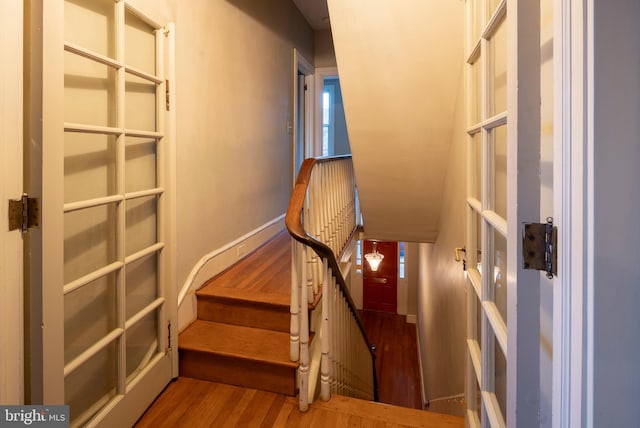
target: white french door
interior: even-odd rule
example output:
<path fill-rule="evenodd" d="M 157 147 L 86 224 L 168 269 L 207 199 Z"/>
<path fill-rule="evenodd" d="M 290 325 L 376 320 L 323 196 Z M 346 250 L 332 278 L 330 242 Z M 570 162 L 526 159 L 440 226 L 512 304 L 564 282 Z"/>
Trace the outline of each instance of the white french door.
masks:
<path fill-rule="evenodd" d="M 177 352 L 170 337 L 177 329 L 173 282 L 173 231 L 172 172 L 169 159 L 167 75 L 174 32 L 143 11 L 136 10 L 125 0 L 42 0 L 32 2 L 30 20 L 43 22 L 41 39 L 32 23 L 32 49 L 36 52 L 41 41 L 41 56 L 32 57 L 31 140 L 42 143 L 31 154 L 32 190 L 42 197 L 41 231 L 32 234 L 31 289 L 41 288 L 42 343 L 41 356 L 37 344 L 31 344 L 32 366 L 42 357 L 42 372 L 31 369 L 32 396 L 48 404 L 69 404 L 72 425 L 126 426 L 132 424 L 172 377 Z M 41 174 L 41 190 L 33 178 Z M 37 313 L 39 308 L 32 302 L 31 311 Z M 32 331 L 37 331 L 32 314 Z M 37 122 L 40 107 L 42 122 Z"/>
<path fill-rule="evenodd" d="M 539 272 L 525 271 L 521 268 L 520 230 L 522 221 L 537 222 L 539 215 L 539 179 L 532 179 L 529 173 L 539 166 L 539 112 L 539 14 L 534 5 L 523 5 L 514 0 L 467 0 L 467 130 L 468 138 L 467 179 L 467 235 L 466 252 L 468 272 L 467 309 L 467 336 L 468 354 L 466 395 L 468 426 L 496 427 L 536 425 L 539 405 Z M 533 53 L 520 54 L 533 45 Z M 522 168 L 528 159 L 531 164 Z"/>

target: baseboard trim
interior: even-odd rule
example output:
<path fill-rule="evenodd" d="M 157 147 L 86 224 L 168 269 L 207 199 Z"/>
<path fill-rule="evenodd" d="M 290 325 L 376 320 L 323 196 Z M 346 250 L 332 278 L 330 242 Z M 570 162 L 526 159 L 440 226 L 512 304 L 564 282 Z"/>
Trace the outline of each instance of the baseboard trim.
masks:
<path fill-rule="evenodd" d="M 283 214 L 233 241 L 203 256 L 192 269 L 180 290 L 178 297 L 178 312 L 179 330 L 181 331 L 194 321 L 196 316 L 196 306 L 195 293 L 204 283 L 265 243 L 285 227 L 284 222 L 285 215 Z"/>
<path fill-rule="evenodd" d="M 417 316 L 414 314 L 407 314 L 406 317 L 406 323 L 415 324 L 417 324 Z"/>

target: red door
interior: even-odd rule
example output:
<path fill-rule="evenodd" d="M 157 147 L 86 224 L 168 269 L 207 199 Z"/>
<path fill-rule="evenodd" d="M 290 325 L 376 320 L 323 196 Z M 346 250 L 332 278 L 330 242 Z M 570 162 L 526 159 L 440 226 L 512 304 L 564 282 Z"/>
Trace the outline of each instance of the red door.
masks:
<path fill-rule="evenodd" d="M 397 270 L 398 266 L 397 247 L 397 242 L 380 242 L 378 241 L 376 245 L 378 253 L 381 253 L 384 257 L 377 270 L 373 272 L 367 261 L 363 258 L 363 309 L 395 313 L 397 312 Z M 363 243 L 363 255 L 373 252 L 373 242 L 365 240 Z"/>

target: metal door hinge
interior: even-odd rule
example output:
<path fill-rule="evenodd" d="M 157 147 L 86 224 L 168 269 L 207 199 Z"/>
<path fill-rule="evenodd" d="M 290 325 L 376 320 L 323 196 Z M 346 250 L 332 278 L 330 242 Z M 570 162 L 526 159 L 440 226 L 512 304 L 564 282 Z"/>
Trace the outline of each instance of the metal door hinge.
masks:
<path fill-rule="evenodd" d="M 557 227 L 553 226 L 553 218 L 549 217 L 546 223 L 525 223 L 523 234 L 523 265 L 524 269 L 531 269 L 545 271 L 548 278 L 551 278 L 557 274 Z"/>
<path fill-rule="evenodd" d="M 171 352 L 172 348 L 171 341 L 172 336 L 171 335 L 171 322 L 168 322 L 168 337 L 167 348 L 166 353 Z"/>
<path fill-rule="evenodd" d="M 165 83 L 165 103 L 166 111 L 170 111 L 170 89 L 169 80 L 166 80 Z"/>
<path fill-rule="evenodd" d="M 20 200 L 9 200 L 8 210 L 9 228 L 10 231 L 18 229 L 25 233 L 28 229 L 39 227 L 39 200 L 35 198 L 29 198 L 27 194 L 23 194 Z"/>

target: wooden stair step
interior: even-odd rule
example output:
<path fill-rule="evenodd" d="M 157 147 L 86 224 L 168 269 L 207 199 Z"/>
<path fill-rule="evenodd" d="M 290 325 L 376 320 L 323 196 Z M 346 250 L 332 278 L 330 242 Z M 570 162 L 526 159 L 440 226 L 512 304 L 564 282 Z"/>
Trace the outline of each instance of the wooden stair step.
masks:
<path fill-rule="evenodd" d="M 284 332 L 290 332 L 290 297 L 284 294 L 260 292 L 252 292 L 245 290 L 207 286 L 196 293 L 198 300 L 197 307 L 198 319 L 266 329 Z"/>
<path fill-rule="evenodd" d="M 288 355 L 290 338 L 288 333 L 201 320 L 197 320 L 180 334 L 179 339 L 180 371 L 183 376 L 274 392 L 292 396 L 296 394 L 296 378 L 297 362 L 291 362 Z"/>

